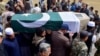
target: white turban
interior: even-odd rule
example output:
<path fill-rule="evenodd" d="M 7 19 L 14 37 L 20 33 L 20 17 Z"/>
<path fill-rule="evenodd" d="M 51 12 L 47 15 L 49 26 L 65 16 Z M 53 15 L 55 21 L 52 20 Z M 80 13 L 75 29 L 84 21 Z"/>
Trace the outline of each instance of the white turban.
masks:
<path fill-rule="evenodd" d="M 10 35 L 14 34 L 14 32 L 12 28 L 9 27 L 5 29 L 5 33 L 6 35 Z"/>
<path fill-rule="evenodd" d="M 93 27 L 95 27 L 95 22 L 91 21 L 89 21 L 88 24 L 88 26 Z"/>

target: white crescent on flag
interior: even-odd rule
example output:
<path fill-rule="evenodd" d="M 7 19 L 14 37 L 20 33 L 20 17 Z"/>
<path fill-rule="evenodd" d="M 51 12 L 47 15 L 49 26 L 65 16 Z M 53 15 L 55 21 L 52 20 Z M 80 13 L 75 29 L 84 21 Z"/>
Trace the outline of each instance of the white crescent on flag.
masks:
<path fill-rule="evenodd" d="M 50 16 L 46 13 L 42 13 L 43 16 L 41 16 L 43 17 L 33 22 L 29 23 L 23 22 L 19 20 L 16 20 L 24 27 L 29 28 L 33 28 L 40 27 L 44 25 L 50 20 Z"/>

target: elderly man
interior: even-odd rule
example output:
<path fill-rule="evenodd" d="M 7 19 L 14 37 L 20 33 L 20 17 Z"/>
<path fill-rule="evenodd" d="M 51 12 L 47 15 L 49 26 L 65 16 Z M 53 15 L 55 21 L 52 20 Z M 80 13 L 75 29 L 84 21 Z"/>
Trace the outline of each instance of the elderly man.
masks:
<path fill-rule="evenodd" d="M 49 56 L 51 53 L 51 49 L 50 44 L 46 43 L 41 43 L 39 47 L 39 51 L 38 56 Z"/>
<path fill-rule="evenodd" d="M 51 48 L 51 52 L 52 50 L 51 56 L 69 56 L 70 52 L 69 54 L 71 45 L 72 38 L 70 36 L 69 40 L 66 36 L 63 35 L 70 29 L 68 29 L 68 25 L 65 24 L 63 25 L 62 26 L 58 31 L 54 31 L 52 34 L 52 36 L 51 41 L 52 39 Z"/>
<path fill-rule="evenodd" d="M 8 56 L 20 56 L 20 53 L 19 46 L 16 39 L 14 35 L 14 33 L 13 29 L 9 27 L 10 28 L 6 28 L 5 31 L 6 37 L 3 41 L 4 46 L 6 51 L 7 51 Z"/>

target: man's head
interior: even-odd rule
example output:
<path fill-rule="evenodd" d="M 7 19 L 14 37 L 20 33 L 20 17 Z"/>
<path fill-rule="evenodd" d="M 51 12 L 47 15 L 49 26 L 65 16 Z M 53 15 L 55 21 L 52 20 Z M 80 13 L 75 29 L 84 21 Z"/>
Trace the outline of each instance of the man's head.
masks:
<path fill-rule="evenodd" d="M 98 10 L 95 10 L 95 14 L 98 14 Z"/>
<path fill-rule="evenodd" d="M 81 31 L 80 34 L 80 39 L 84 41 L 87 41 L 88 37 L 88 35 L 89 35 L 87 31 Z"/>
<path fill-rule="evenodd" d="M 50 44 L 46 43 L 41 43 L 39 47 L 39 54 L 38 52 L 39 56 L 49 56 L 51 53 L 51 49 Z"/>
<path fill-rule="evenodd" d="M 41 27 L 35 29 L 37 30 L 35 31 L 37 36 L 42 37 L 44 37 L 46 34 L 45 28 Z"/>
<path fill-rule="evenodd" d="M 89 21 L 87 26 L 87 30 L 89 30 L 93 31 L 95 28 L 95 22 L 91 21 Z"/>
<path fill-rule="evenodd" d="M 14 32 L 12 28 L 9 27 L 5 29 L 5 33 L 8 38 L 13 39 L 14 39 L 15 35 L 14 37 Z"/>
<path fill-rule="evenodd" d="M 87 4 L 83 3 L 82 6 L 83 8 L 87 8 Z"/>
<path fill-rule="evenodd" d="M 90 10 L 93 11 L 94 9 L 94 7 L 90 7 Z"/>
<path fill-rule="evenodd" d="M 37 5 L 39 4 L 35 4 L 35 7 L 39 6 Z"/>
<path fill-rule="evenodd" d="M 60 30 L 65 34 L 68 30 L 69 32 L 69 28 L 67 24 L 63 24 L 61 27 L 61 29 Z"/>

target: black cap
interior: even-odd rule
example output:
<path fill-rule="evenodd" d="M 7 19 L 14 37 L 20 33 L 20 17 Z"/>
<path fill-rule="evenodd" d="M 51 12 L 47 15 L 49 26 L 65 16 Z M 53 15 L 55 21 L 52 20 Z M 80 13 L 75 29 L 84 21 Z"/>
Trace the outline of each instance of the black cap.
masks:
<path fill-rule="evenodd" d="M 61 29 L 69 30 L 70 32 L 70 30 L 67 24 L 63 24 L 61 27 Z"/>
<path fill-rule="evenodd" d="M 87 31 L 81 31 L 80 34 L 80 38 L 82 39 L 90 35 L 89 34 Z"/>

